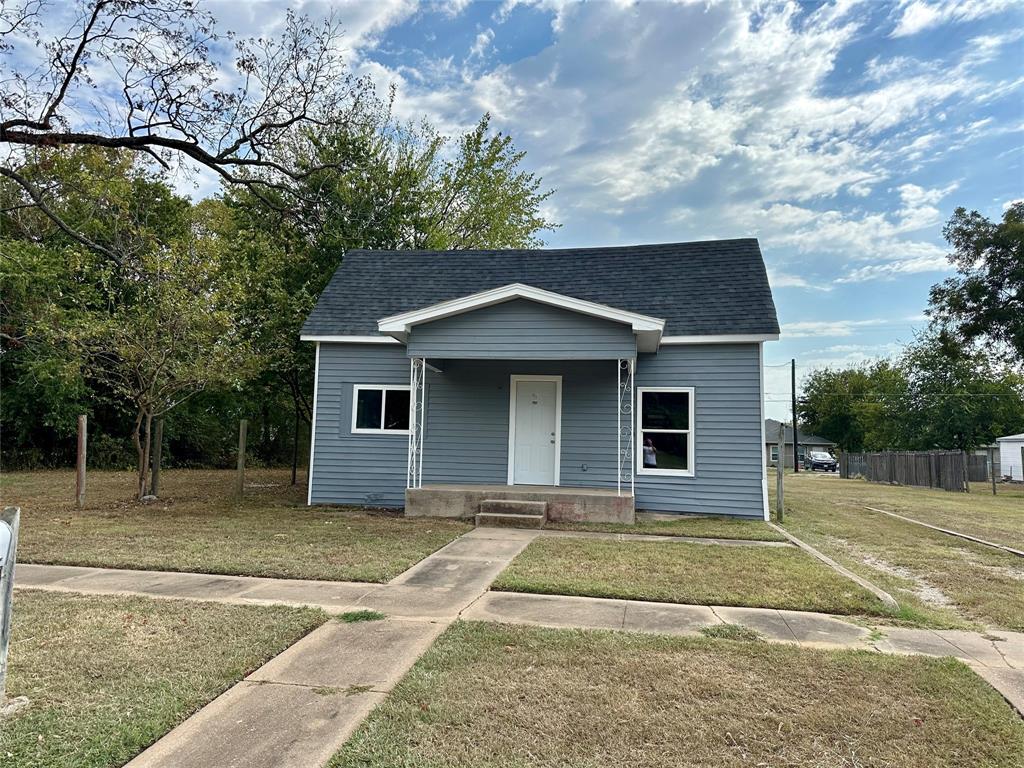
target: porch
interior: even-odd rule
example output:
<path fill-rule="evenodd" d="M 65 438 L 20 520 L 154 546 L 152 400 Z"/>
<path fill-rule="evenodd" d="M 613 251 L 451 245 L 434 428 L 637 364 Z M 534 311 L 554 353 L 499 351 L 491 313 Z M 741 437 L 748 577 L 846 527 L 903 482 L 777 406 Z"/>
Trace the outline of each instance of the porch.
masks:
<path fill-rule="evenodd" d="M 612 488 L 485 484 L 445 484 L 424 485 L 406 490 L 405 516 L 421 516 L 472 518 L 491 509 L 515 510 L 518 505 L 533 512 L 539 503 L 544 505 L 545 520 L 564 522 L 604 522 L 633 524 L 635 520 L 635 508 L 633 494 Z"/>

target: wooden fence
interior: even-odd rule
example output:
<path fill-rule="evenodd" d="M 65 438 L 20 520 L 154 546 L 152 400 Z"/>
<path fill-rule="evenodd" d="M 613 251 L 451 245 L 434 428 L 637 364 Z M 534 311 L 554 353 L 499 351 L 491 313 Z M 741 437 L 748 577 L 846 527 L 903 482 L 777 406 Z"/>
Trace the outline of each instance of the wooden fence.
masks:
<path fill-rule="evenodd" d="M 939 488 L 949 491 L 968 492 L 968 481 L 982 482 L 988 479 L 988 462 L 985 456 L 968 456 L 964 451 L 929 451 L 915 452 L 839 453 L 839 471 L 842 478 L 862 477 L 872 482 Z"/>

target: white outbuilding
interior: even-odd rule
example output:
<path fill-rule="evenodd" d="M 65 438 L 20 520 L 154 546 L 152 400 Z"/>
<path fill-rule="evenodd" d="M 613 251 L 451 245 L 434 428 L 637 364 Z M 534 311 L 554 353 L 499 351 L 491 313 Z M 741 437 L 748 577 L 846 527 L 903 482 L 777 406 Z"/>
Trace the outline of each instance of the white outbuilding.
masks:
<path fill-rule="evenodd" d="M 1000 471 L 1003 476 L 1008 476 L 1017 481 L 1024 481 L 1024 433 L 997 438 L 1000 454 Z"/>

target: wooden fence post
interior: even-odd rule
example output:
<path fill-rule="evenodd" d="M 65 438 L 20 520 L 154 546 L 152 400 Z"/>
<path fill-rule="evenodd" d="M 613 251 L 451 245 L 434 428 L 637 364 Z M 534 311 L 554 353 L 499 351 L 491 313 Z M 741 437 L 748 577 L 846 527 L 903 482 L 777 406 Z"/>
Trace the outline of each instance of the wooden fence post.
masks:
<path fill-rule="evenodd" d="M 785 452 L 785 439 L 784 427 L 780 422 L 779 433 L 779 442 L 777 468 L 777 487 L 776 491 L 777 509 L 777 520 L 780 524 L 784 522 L 784 474 Z"/>
<path fill-rule="evenodd" d="M 997 495 L 997 484 L 994 461 L 994 449 L 990 446 L 988 449 L 988 467 L 993 495 Z"/>
<path fill-rule="evenodd" d="M 77 447 L 76 470 L 76 494 L 75 498 L 76 508 L 81 509 L 84 502 L 86 475 L 87 433 L 87 415 L 78 415 Z"/>
<path fill-rule="evenodd" d="M 239 443 L 237 463 L 237 495 L 240 500 L 243 496 L 244 492 L 245 472 L 245 458 L 247 431 L 247 420 L 243 418 L 240 422 L 239 433 Z"/>
<path fill-rule="evenodd" d="M 159 484 L 161 461 L 162 456 L 163 418 L 159 418 L 156 423 L 153 449 L 152 454 L 152 466 L 150 494 L 153 496 L 159 496 Z"/>

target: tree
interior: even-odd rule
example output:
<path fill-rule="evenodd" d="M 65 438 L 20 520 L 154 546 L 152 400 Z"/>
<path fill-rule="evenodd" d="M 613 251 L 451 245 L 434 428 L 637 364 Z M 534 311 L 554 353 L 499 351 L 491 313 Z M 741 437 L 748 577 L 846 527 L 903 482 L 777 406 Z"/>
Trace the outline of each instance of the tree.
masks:
<path fill-rule="evenodd" d="M 71 238 L 118 263 L 120 254 L 65 220 L 52 202 L 52 191 L 42 180 L 29 178 L 19 171 L 25 148 L 87 146 L 127 150 L 167 168 L 179 159 L 215 172 L 225 183 L 244 186 L 261 204 L 292 211 L 300 183 L 324 167 L 292 165 L 287 148 L 301 137 L 361 121 L 363 99 L 372 95 L 372 84 L 350 74 L 341 57 L 341 27 L 333 16 L 318 24 L 289 12 L 280 37 L 247 39 L 216 35 L 213 17 L 193 0 L 78 0 L 70 30 L 47 39 L 42 21 L 54 12 L 54 4 L 45 0 L 0 3 L 0 57 L 6 58 L 0 77 L 0 143 L 10 149 L 0 174 L 16 183 L 23 194 L 19 205 L 35 204 Z M 214 53 L 227 49 L 229 54 L 215 58 Z"/>
<path fill-rule="evenodd" d="M 238 305 L 238 282 L 223 261 L 225 246 L 218 234 L 226 209 L 220 201 L 206 201 L 195 206 L 175 194 L 130 153 L 87 149 L 45 151 L 20 170 L 27 179 L 46 174 L 55 190 L 54 203 L 61 216 L 119 258 L 115 263 L 80 245 L 36 209 L 22 209 L 5 217 L 4 236 L 17 229 L 21 238 L 7 237 L 2 241 L 14 261 L 12 272 L 38 270 L 31 260 L 41 248 L 72 290 L 51 291 L 20 324 L 19 342 L 41 351 L 36 357 L 41 364 L 66 359 L 101 392 L 131 409 L 134 420 L 132 438 L 137 452 L 138 496 L 146 494 L 152 421 L 210 385 L 235 386 L 247 376 L 247 350 L 232 309 Z"/>
<path fill-rule="evenodd" d="M 798 410 L 801 425 L 808 431 L 829 438 L 845 451 L 880 450 L 900 442 L 900 425 L 896 417 L 906 392 L 906 379 L 902 370 L 888 361 L 882 360 L 843 369 L 824 368 L 813 371 L 804 379 Z"/>
<path fill-rule="evenodd" d="M 798 410 L 806 429 L 835 441 L 843 450 L 854 451 L 960 449 L 967 450 L 990 443 L 998 436 L 1024 430 L 1024 377 L 1009 366 L 999 363 L 979 347 L 962 348 L 952 356 L 934 331 L 920 335 L 895 361 L 880 360 L 845 369 L 821 369 L 812 372 L 805 380 Z"/>
<path fill-rule="evenodd" d="M 948 348 L 957 343 L 967 344 L 983 338 L 994 342 L 997 350 L 1005 351 L 1004 357 L 1024 364 L 1024 202 L 1016 202 L 1007 209 L 1000 223 L 994 223 L 976 211 L 968 213 L 962 206 L 956 210 L 942 232 L 954 251 L 948 256 L 958 274 L 932 287 L 928 313 L 939 325 L 943 333 L 943 342 Z"/>

